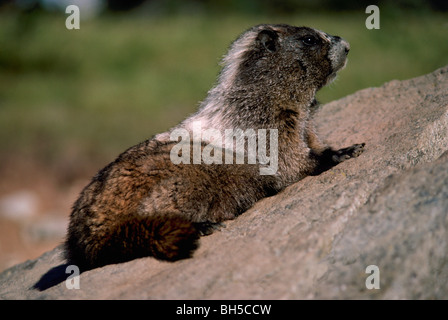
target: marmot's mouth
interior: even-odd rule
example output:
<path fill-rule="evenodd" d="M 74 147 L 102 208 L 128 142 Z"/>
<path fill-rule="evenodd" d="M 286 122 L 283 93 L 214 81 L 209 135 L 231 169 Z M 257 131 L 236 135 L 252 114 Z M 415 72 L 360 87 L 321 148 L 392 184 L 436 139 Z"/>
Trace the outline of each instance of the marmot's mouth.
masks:
<path fill-rule="evenodd" d="M 328 84 L 334 80 L 337 76 L 337 72 L 341 70 L 346 66 L 348 59 L 346 58 L 346 54 L 340 54 L 338 58 L 340 59 L 331 60 L 331 67 L 332 69 L 330 73 L 327 78 L 326 84 Z"/>
<path fill-rule="evenodd" d="M 335 71 L 331 73 L 327 78 L 327 80 L 325 84 L 326 85 L 330 83 L 334 80 L 335 80 L 337 76 L 337 72 Z"/>
<path fill-rule="evenodd" d="M 327 77 L 327 79 L 325 85 L 329 84 L 330 83 L 334 80 L 335 80 L 337 76 L 337 72 L 344 68 L 346 66 L 348 59 L 344 59 L 342 62 L 337 65 L 333 66 L 333 63 L 332 65 L 332 69 Z"/>
<path fill-rule="evenodd" d="M 340 61 L 338 65 L 334 66 L 333 67 L 333 73 L 335 73 L 343 69 L 347 64 L 348 59 L 346 58 L 345 58 L 341 61 Z"/>

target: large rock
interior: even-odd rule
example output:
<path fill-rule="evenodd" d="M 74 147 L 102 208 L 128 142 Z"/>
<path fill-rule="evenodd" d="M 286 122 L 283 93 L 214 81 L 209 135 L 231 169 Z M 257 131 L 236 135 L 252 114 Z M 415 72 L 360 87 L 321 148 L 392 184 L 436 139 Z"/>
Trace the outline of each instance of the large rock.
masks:
<path fill-rule="evenodd" d="M 60 246 L 34 260 L 17 265 L 0 274 L 0 297 L 7 299 L 221 299 L 311 299 L 315 298 L 376 299 L 416 299 L 448 298 L 448 151 L 448 65 L 428 75 L 405 81 L 392 81 L 379 88 L 369 88 L 324 106 L 318 116 L 318 126 L 322 136 L 334 147 L 342 147 L 361 142 L 366 142 L 366 151 L 358 158 L 347 161 L 320 175 L 306 178 L 273 197 L 262 200 L 236 220 L 228 222 L 225 229 L 201 239 L 201 246 L 192 259 L 171 263 L 145 258 L 92 270 L 80 275 L 80 289 L 67 290 L 64 260 Z M 366 284 L 373 284 L 379 271 L 379 289 L 368 289 Z M 366 268 L 372 264 L 378 268 L 366 274 Z"/>

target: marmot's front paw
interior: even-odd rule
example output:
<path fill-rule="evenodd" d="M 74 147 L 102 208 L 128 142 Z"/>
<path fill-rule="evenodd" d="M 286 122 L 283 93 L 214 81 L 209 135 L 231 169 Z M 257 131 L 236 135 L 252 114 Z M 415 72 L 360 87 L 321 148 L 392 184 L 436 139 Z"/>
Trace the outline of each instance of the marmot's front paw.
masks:
<path fill-rule="evenodd" d="M 357 157 L 364 151 L 365 143 L 360 143 L 362 144 L 355 144 L 349 147 L 345 148 L 335 151 L 335 153 L 332 157 L 332 160 L 337 163 L 343 162 L 344 161 L 348 159 Z"/>

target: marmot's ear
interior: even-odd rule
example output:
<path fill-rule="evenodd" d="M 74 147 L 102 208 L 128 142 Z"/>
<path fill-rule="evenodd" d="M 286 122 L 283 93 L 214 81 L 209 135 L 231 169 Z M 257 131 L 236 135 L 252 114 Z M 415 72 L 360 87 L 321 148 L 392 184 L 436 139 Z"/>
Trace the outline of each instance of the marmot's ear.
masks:
<path fill-rule="evenodd" d="M 278 35 L 274 30 L 270 29 L 265 29 L 261 31 L 260 31 L 257 38 L 263 46 L 264 48 L 270 52 L 274 52 L 277 50 L 278 46 Z"/>

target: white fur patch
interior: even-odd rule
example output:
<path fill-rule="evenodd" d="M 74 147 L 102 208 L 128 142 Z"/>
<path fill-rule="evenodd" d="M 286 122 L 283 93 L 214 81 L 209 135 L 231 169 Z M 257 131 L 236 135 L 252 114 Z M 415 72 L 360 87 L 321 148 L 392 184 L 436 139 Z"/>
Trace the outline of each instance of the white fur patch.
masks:
<path fill-rule="evenodd" d="M 233 43 L 229 51 L 222 61 L 223 69 L 220 79 L 220 84 L 227 90 L 234 82 L 234 80 L 238 71 L 238 68 L 242 60 L 244 54 L 253 44 L 258 33 L 256 30 L 245 34 L 240 38 Z"/>

